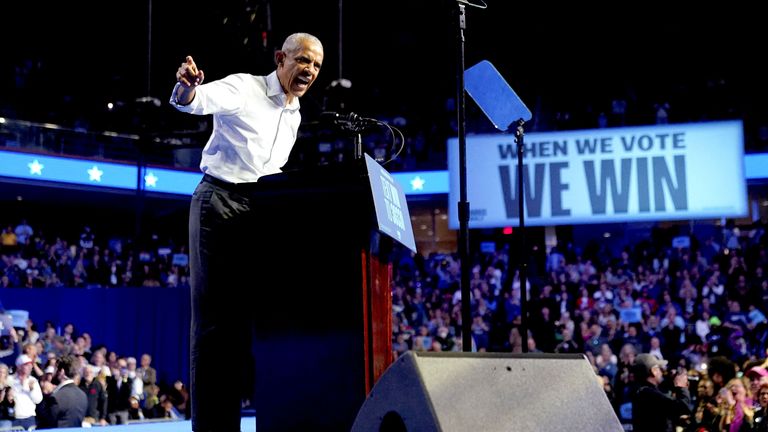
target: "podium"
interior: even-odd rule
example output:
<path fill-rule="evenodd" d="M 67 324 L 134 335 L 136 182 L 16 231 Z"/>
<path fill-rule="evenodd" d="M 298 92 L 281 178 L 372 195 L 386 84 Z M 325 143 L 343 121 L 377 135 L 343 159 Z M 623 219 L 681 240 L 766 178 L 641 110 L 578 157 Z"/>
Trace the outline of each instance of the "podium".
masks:
<path fill-rule="evenodd" d="M 349 430 L 361 405 L 377 380 L 392 362 L 391 267 L 390 256 L 394 243 L 393 237 L 382 233 L 376 210 L 375 187 L 379 179 L 371 178 L 370 157 L 348 163 L 324 166 L 262 177 L 251 192 L 256 206 L 254 223 L 259 234 L 254 246 L 258 253 L 250 252 L 247 244 L 243 249 L 254 256 L 254 289 L 247 295 L 251 302 L 255 331 L 253 354 L 255 358 L 255 403 L 257 431 L 332 431 Z"/>

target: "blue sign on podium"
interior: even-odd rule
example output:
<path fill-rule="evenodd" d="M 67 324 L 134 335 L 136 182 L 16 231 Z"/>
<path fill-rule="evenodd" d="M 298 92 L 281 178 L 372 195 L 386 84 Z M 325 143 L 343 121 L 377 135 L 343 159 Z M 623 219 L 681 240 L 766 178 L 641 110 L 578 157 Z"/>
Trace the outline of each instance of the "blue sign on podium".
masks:
<path fill-rule="evenodd" d="M 411 221 L 404 192 L 397 181 L 393 178 L 391 174 L 366 153 L 365 159 L 377 220 L 379 231 L 391 237 L 398 242 L 416 253 L 416 248 Z"/>

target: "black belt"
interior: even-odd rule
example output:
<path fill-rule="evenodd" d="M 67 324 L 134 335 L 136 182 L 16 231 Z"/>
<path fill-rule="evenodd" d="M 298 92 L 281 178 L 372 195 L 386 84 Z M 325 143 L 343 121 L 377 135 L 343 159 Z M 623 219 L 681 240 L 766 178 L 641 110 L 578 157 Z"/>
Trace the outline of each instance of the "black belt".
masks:
<path fill-rule="evenodd" d="M 215 177 L 208 174 L 204 174 L 202 181 L 216 186 L 223 189 L 230 191 L 241 191 L 252 190 L 257 187 L 257 183 L 255 182 L 233 183 L 225 181 Z"/>

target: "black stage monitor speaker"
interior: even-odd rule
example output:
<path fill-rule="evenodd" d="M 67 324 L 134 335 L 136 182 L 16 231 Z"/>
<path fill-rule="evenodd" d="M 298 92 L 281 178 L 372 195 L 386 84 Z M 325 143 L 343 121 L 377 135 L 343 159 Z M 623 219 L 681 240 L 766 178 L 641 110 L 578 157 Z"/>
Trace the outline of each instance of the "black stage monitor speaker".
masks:
<path fill-rule="evenodd" d="M 429 353 L 407 352 L 388 368 L 375 385 L 362 406 L 353 425 L 352 432 L 432 432 L 509 432 L 556 431 L 621 432 L 623 429 L 609 402 L 596 375 L 584 356 L 564 354 Z"/>

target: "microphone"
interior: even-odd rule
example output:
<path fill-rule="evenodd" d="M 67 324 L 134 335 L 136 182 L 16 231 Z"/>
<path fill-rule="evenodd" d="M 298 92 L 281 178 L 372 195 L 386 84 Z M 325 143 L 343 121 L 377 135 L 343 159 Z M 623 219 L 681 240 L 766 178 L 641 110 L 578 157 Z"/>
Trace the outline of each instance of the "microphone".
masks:
<path fill-rule="evenodd" d="M 354 130 L 361 130 L 368 127 L 379 125 L 381 122 L 375 119 L 362 117 L 357 114 L 352 112 L 345 114 L 328 111 L 321 113 L 320 118 L 321 122 L 334 125 L 343 129 Z"/>

